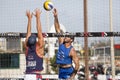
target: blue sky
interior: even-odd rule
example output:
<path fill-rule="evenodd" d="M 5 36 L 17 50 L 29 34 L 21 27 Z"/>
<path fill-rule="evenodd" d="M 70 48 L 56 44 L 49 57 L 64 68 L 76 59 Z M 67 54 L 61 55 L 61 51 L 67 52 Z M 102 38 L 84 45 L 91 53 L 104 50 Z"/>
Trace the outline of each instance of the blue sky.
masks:
<path fill-rule="evenodd" d="M 0 3 L 0 32 L 26 32 L 27 24 L 27 18 L 25 15 L 26 10 L 28 10 L 28 8 L 31 12 L 35 10 L 33 9 L 40 8 L 42 11 L 41 18 L 42 28 L 43 32 L 48 32 L 48 28 L 47 24 L 49 24 L 49 28 L 53 25 L 53 16 L 52 11 L 47 12 L 47 11 L 44 10 L 43 5 L 44 1 L 47 1 L 45 0 L 1 0 Z M 83 13 L 83 0 L 51 0 L 53 3 L 55 8 L 57 8 L 59 17 L 59 22 L 65 26 L 67 30 L 67 31 L 72 32 L 82 32 L 84 31 L 84 27 L 83 18 L 84 20 Z M 88 0 L 88 31 L 91 32 L 97 32 L 110 31 L 109 18 L 109 0 Z M 120 0 L 113 0 L 113 31 L 116 31 L 120 32 L 120 4 Z M 36 32 L 36 26 L 35 17 L 33 17 L 32 26 L 32 32 Z M 50 16 L 46 17 L 47 13 Z M 49 19 L 49 23 L 48 22 Z"/>

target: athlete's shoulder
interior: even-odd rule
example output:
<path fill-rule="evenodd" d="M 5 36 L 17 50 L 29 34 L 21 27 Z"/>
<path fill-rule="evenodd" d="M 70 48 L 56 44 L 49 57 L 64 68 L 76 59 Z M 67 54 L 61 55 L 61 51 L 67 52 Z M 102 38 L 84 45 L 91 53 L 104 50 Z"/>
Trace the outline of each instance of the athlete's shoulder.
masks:
<path fill-rule="evenodd" d="M 76 51 L 74 47 L 71 47 L 70 54 L 73 55 L 77 52 Z"/>

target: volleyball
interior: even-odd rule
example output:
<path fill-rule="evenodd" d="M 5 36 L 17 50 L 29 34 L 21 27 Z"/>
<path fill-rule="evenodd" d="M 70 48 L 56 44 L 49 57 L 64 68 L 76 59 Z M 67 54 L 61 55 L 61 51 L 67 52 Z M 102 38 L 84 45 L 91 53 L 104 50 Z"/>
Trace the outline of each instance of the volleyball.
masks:
<path fill-rule="evenodd" d="M 43 5 L 44 9 L 47 11 L 49 11 L 53 9 L 53 3 L 50 1 L 45 1 Z"/>

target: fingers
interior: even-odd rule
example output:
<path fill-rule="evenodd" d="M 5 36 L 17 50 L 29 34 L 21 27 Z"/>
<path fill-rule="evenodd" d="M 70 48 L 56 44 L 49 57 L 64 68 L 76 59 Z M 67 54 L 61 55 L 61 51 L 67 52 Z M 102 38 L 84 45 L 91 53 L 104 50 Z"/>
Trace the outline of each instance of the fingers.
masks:
<path fill-rule="evenodd" d="M 38 8 L 36 8 L 35 11 L 37 13 L 41 13 L 42 11 Z"/>
<path fill-rule="evenodd" d="M 53 10 L 53 13 L 56 13 L 57 11 L 55 7 Z"/>
<path fill-rule="evenodd" d="M 57 9 L 55 7 L 53 11 L 54 17 L 57 17 L 58 13 L 57 14 Z"/>
<path fill-rule="evenodd" d="M 42 12 L 39 8 L 36 8 L 32 14 L 37 17 L 39 17 Z"/>
<path fill-rule="evenodd" d="M 26 15 L 30 20 L 32 17 L 32 12 L 31 14 L 30 10 L 26 10 Z"/>
<path fill-rule="evenodd" d="M 42 12 L 39 8 L 37 8 L 32 12 L 29 11 L 31 10 L 26 10 L 26 15 L 29 19 L 31 16 L 31 19 L 34 14 L 35 17 L 39 17 Z"/>
<path fill-rule="evenodd" d="M 37 17 L 38 14 L 38 16 L 43 12 L 38 8 L 36 8 L 31 14 L 30 10 L 26 10 L 26 16 L 32 15 L 31 16 L 33 15 Z M 57 14 L 57 9 L 55 7 L 53 11 L 54 16 L 57 16 L 58 12 Z"/>
<path fill-rule="evenodd" d="M 57 12 L 56 8 L 54 8 L 54 11 Z"/>
<path fill-rule="evenodd" d="M 30 10 L 26 10 L 26 17 L 30 12 Z"/>

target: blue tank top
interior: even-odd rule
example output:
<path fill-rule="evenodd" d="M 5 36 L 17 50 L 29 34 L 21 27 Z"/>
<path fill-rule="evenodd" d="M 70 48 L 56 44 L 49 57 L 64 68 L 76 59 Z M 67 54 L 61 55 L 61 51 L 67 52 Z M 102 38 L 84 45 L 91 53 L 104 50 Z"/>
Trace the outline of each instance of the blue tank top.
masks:
<path fill-rule="evenodd" d="M 39 57 L 36 52 L 36 45 L 34 46 L 31 47 L 33 48 L 28 48 L 26 56 L 26 73 L 31 73 L 35 71 L 39 71 L 43 70 L 43 58 Z"/>
<path fill-rule="evenodd" d="M 72 59 L 69 55 L 70 51 L 72 47 L 71 45 L 69 48 L 67 48 L 63 45 L 65 44 L 60 44 L 58 52 L 56 55 L 56 63 L 59 64 L 72 64 Z"/>

